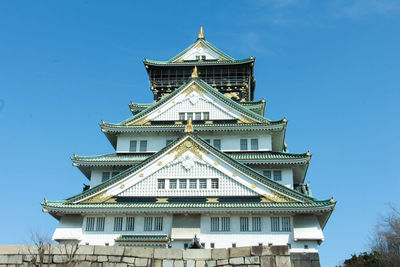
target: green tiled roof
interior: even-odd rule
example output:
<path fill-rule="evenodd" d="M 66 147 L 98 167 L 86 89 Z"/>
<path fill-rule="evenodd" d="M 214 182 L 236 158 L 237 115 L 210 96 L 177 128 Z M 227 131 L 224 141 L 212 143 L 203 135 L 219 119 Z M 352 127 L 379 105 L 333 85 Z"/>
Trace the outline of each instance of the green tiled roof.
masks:
<path fill-rule="evenodd" d="M 117 242 L 168 242 L 169 238 L 169 236 L 167 235 L 122 235 L 116 239 L 114 240 Z"/>
<path fill-rule="evenodd" d="M 251 118 L 267 124 L 271 123 L 271 121 L 256 113 L 244 107 L 238 103 L 231 99 L 223 95 L 223 94 L 216 90 L 201 79 L 194 79 L 194 82 L 209 92 L 223 102 L 229 106 L 235 109 L 240 111 L 245 114 Z M 188 82 L 184 84 L 162 99 L 158 101 L 154 104 L 144 110 L 140 112 L 136 115 L 121 122 L 122 123 L 116 124 L 108 123 L 107 125 L 113 126 L 114 125 L 125 126 L 129 123 L 147 114 L 168 101 L 176 95 L 186 87 L 193 79 Z M 278 121 L 281 122 L 283 121 Z"/>
<path fill-rule="evenodd" d="M 220 61 L 216 60 L 194 61 L 173 62 L 165 61 L 159 61 L 146 59 L 143 61 L 145 65 L 153 65 L 157 66 L 158 65 L 163 66 L 167 65 L 180 66 L 192 66 L 196 65 L 197 66 L 218 65 L 227 65 L 238 64 L 254 62 L 256 60 L 253 58 L 244 58 L 246 59 L 234 60 Z"/>
<path fill-rule="evenodd" d="M 271 188 L 272 188 L 283 194 L 299 199 L 305 202 L 313 202 L 318 201 L 313 198 L 286 187 L 260 174 L 244 164 L 239 162 L 231 157 L 226 153 L 221 152 L 209 144 L 203 139 L 195 134 L 187 134 L 183 136 L 149 157 L 141 163 L 131 167 L 124 171 L 116 175 L 112 178 L 101 184 L 74 196 L 67 199 L 63 201 L 65 204 L 75 202 L 90 196 L 126 177 L 126 176 L 135 172 L 166 152 L 168 150 L 179 142 L 186 138 L 190 138 L 197 142 L 208 150 L 212 153 L 219 157 L 248 175 Z"/>

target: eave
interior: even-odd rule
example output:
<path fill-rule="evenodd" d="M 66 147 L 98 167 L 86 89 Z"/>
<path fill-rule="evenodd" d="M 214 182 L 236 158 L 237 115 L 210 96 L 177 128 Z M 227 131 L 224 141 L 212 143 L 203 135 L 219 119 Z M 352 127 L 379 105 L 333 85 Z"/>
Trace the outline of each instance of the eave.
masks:
<path fill-rule="evenodd" d="M 160 61 L 145 59 L 144 58 L 143 62 L 147 69 L 152 66 L 165 67 L 177 67 L 186 66 L 190 67 L 199 66 L 211 66 L 232 65 L 237 65 L 250 64 L 255 62 L 255 58 L 253 57 L 249 57 L 251 58 L 247 58 L 238 60 L 229 60 L 231 61 L 225 60 L 208 60 L 202 61 L 204 60 L 188 61 L 176 62 Z"/>

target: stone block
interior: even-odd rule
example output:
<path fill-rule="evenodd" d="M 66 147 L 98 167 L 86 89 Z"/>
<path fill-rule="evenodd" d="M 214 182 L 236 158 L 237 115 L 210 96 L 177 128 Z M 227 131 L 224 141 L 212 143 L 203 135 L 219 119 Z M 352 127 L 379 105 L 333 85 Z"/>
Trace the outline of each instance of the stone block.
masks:
<path fill-rule="evenodd" d="M 157 259 L 182 259 L 182 250 L 180 249 L 173 249 L 161 248 L 157 248 L 155 249 L 154 250 L 154 258 Z"/>
<path fill-rule="evenodd" d="M 102 262 L 102 267 L 116 267 L 116 264 L 111 262 L 104 262 L 103 264 Z"/>
<path fill-rule="evenodd" d="M 137 257 L 146 258 L 153 258 L 154 252 L 154 248 L 150 248 L 134 247 L 125 247 L 124 255 L 127 256 Z"/>
<path fill-rule="evenodd" d="M 228 259 L 229 257 L 229 250 L 224 248 L 220 248 L 216 249 L 212 249 L 211 252 L 212 259 L 217 260 L 224 259 Z"/>
<path fill-rule="evenodd" d="M 68 260 L 67 259 L 66 255 L 54 255 L 53 260 L 54 263 L 64 263 Z"/>
<path fill-rule="evenodd" d="M 146 258 L 136 258 L 135 261 L 135 266 L 148 266 L 148 259 Z"/>
<path fill-rule="evenodd" d="M 174 263 L 174 267 L 184 267 L 184 261 L 182 260 L 175 260 Z"/>
<path fill-rule="evenodd" d="M 121 262 L 122 256 L 108 256 L 108 261 L 111 262 Z"/>
<path fill-rule="evenodd" d="M 86 257 L 86 255 L 75 255 L 74 259 L 76 260 L 74 261 L 80 261 L 78 262 L 85 261 Z"/>
<path fill-rule="evenodd" d="M 92 255 L 94 252 L 94 246 L 86 245 L 80 245 L 78 248 L 77 252 L 75 253 L 77 254 Z"/>
<path fill-rule="evenodd" d="M 202 260 L 206 260 L 211 259 L 211 250 L 207 249 L 188 249 L 183 251 L 183 259 L 185 260 L 189 259 Z"/>
<path fill-rule="evenodd" d="M 203 260 L 197 260 L 196 263 L 195 267 L 205 267 L 206 265 L 205 266 L 205 261 Z"/>
<path fill-rule="evenodd" d="M 276 266 L 278 267 L 290 267 L 291 265 L 290 257 L 288 256 L 283 256 L 278 255 L 276 256 L 275 257 Z"/>
<path fill-rule="evenodd" d="M 277 267 L 276 265 L 274 256 L 261 256 L 261 267 Z"/>
<path fill-rule="evenodd" d="M 135 262 L 135 258 L 134 257 L 130 257 L 124 256 L 122 259 L 123 262 L 128 263 L 134 263 Z"/>
<path fill-rule="evenodd" d="M 260 259 L 259 256 L 249 256 L 251 257 L 246 257 L 244 258 L 245 262 L 245 264 L 258 264 L 260 263 Z"/>
<path fill-rule="evenodd" d="M 100 262 L 107 262 L 108 261 L 108 257 L 104 255 L 101 255 L 97 256 L 97 261 Z"/>
<path fill-rule="evenodd" d="M 19 247 L 21 248 L 20 249 L 18 254 L 27 254 L 25 255 L 32 254 L 37 254 L 38 250 L 37 246 L 33 245 L 23 245 Z"/>
<path fill-rule="evenodd" d="M 209 267 L 213 267 L 217 266 L 217 261 L 215 260 L 210 260 L 206 261 L 206 266 Z"/>
<path fill-rule="evenodd" d="M 19 245 L 0 245 L 0 255 L 3 254 L 14 255 L 19 254 L 19 251 L 21 246 Z"/>
<path fill-rule="evenodd" d="M 217 265 L 225 265 L 229 264 L 229 260 L 227 259 L 221 259 L 223 260 L 218 260 L 217 263 Z"/>
<path fill-rule="evenodd" d="M 126 267 L 129 265 L 126 263 L 116 263 L 116 267 Z"/>
<path fill-rule="evenodd" d="M 36 257 L 36 255 L 33 255 L 29 254 L 27 255 L 23 255 L 23 261 L 26 262 L 32 262 Z"/>
<path fill-rule="evenodd" d="M 281 246 L 271 246 L 270 248 L 272 255 L 279 255 L 290 256 L 290 254 L 289 249 L 287 245 L 283 245 Z"/>
<path fill-rule="evenodd" d="M 71 264 L 72 266 L 87 267 L 92 267 L 92 263 L 88 261 L 82 261 L 76 264 L 75 265 Z"/>
<path fill-rule="evenodd" d="M 94 254 L 99 255 L 119 256 L 123 256 L 124 254 L 124 247 L 116 246 L 94 246 Z"/>
<path fill-rule="evenodd" d="M 234 248 L 230 248 L 230 257 L 232 258 L 241 257 L 245 257 L 250 256 L 251 252 L 251 248 L 249 247 L 238 247 Z"/>
<path fill-rule="evenodd" d="M 87 261 L 96 262 L 97 260 L 97 256 L 95 255 L 86 255 L 86 259 Z"/>
<path fill-rule="evenodd" d="M 154 267 L 162 267 L 162 260 L 152 260 L 151 266 Z"/>
<path fill-rule="evenodd" d="M 193 260 L 187 260 L 186 265 L 186 267 L 195 267 L 195 261 Z"/>
<path fill-rule="evenodd" d="M 174 260 L 164 260 L 162 264 L 162 267 L 174 267 Z"/>
<path fill-rule="evenodd" d="M 0 264 L 22 264 L 23 260 L 23 256 L 21 255 L 0 255 Z"/>
<path fill-rule="evenodd" d="M 232 265 L 240 265 L 244 264 L 244 258 L 240 257 L 236 258 L 231 258 L 229 259 L 229 263 Z"/>

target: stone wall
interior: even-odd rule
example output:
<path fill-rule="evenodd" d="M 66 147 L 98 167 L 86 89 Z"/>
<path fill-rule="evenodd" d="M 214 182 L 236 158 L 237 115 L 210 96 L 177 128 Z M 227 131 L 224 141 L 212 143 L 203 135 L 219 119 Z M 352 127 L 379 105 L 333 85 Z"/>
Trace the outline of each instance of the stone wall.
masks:
<path fill-rule="evenodd" d="M 2 245 L 0 248 L 0 267 L 19 266 L 40 266 L 40 262 L 44 263 L 43 266 L 52 266 L 56 267 L 67 266 L 102 267 L 150 266 L 159 267 L 185 267 L 220 266 L 237 266 L 294 267 L 320 267 L 318 253 L 304 254 L 293 254 L 291 255 L 287 246 L 261 246 L 232 248 L 210 249 L 197 249 L 185 250 L 175 249 L 128 247 L 116 246 L 109 247 L 105 246 L 84 246 L 62 245 L 39 246 L 31 245 Z"/>

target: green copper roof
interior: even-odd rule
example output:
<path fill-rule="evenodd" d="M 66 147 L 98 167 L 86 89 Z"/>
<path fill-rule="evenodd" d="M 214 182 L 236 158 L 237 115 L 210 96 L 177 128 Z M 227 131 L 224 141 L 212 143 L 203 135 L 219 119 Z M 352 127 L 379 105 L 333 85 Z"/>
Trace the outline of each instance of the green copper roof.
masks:
<path fill-rule="evenodd" d="M 109 126 L 114 125 L 125 126 L 129 123 L 133 121 L 142 117 L 168 101 L 176 95 L 180 93 L 189 83 L 193 81 L 216 97 L 221 101 L 233 108 L 243 113 L 253 119 L 261 122 L 262 123 L 270 124 L 271 121 L 256 113 L 244 107 L 238 103 L 231 99 L 223 95 L 223 94 L 216 90 L 201 79 L 193 79 L 188 82 L 184 84 L 165 97 L 144 110 L 140 112 L 136 115 L 121 122 L 122 123 L 116 124 L 108 123 Z"/>
<path fill-rule="evenodd" d="M 167 235 L 122 235 L 116 239 L 114 240 L 117 242 L 166 242 L 169 240 L 169 236 Z"/>
<path fill-rule="evenodd" d="M 156 65 L 163 66 L 167 65 L 180 66 L 192 66 L 196 65 L 197 66 L 218 65 L 225 65 L 240 64 L 254 62 L 256 58 L 246 58 L 244 59 L 237 60 L 221 61 L 216 60 L 194 61 L 172 62 L 166 61 L 159 61 L 146 59 L 143 61 L 145 65 L 153 65 L 158 66 Z"/>

